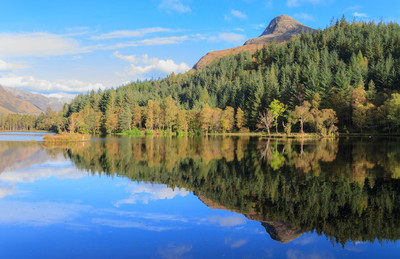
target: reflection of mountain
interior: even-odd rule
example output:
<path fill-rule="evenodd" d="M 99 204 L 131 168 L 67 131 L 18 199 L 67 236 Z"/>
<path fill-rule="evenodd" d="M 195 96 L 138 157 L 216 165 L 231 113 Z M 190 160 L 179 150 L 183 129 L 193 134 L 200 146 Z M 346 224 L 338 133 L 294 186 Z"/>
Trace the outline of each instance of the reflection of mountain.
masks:
<path fill-rule="evenodd" d="M 199 193 L 194 193 L 204 204 L 213 209 L 220 209 L 227 210 L 238 213 L 241 213 L 248 219 L 261 222 L 261 225 L 265 228 L 267 232 L 273 240 L 275 240 L 284 244 L 288 243 L 297 238 L 301 236 L 303 232 L 293 229 L 289 224 L 282 222 L 273 222 L 263 221 L 263 216 L 258 213 L 253 209 L 251 211 L 243 214 L 242 212 L 233 210 L 230 210 L 219 204 L 214 203 L 212 200 L 208 199 Z"/>
<path fill-rule="evenodd" d="M 262 222 L 262 226 L 264 226 L 267 232 L 268 232 L 272 239 L 273 239 L 280 242 L 281 243 L 286 244 L 299 237 L 304 233 L 300 231 L 292 229 L 287 223 L 281 222 Z"/>
<path fill-rule="evenodd" d="M 35 143 L 23 142 L 0 142 L 0 173 L 7 169 L 8 170 L 14 170 L 23 168 L 28 167 L 32 165 L 42 163 L 48 159 L 48 153 L 44 150 L 40 148 L 40 146 Z"/>
<path fill-rule="evenodd" d="M 245 138 L 141 138 L 118 141 L 91 142 L 83 145 L 48 150 L 55 153 L 62 151 L 79 168 L 84 169 L 92 173 L 124 176 L 135 181 L 143 181 L 166 184 L 171 187 L 182 187 L 199 195 L 202 201 L 211 207 L 226 209 L 244 214 L 250 219 L 262 222 L 271 236 L 281 242 L 288 242 L 302 232 L 313 231 L 325 235 L 334 242 L 343 243 L 350 241 L 400 240 L 400 192 L 399 167 L 400 145 L 393 140 L 366 143 L 362 141 L 342 141 L 327 140 L 306 142 L 250 139 Z"/>

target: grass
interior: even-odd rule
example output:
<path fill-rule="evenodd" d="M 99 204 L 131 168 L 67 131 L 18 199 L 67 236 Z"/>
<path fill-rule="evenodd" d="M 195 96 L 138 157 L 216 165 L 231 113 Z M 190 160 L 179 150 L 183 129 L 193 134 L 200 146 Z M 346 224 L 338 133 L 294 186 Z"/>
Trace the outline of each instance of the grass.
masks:
<path fill-rule="evenodd" d="M 61 133 L 63 134 L 55 135 L 45 135 L 43 138 L 45 143 L 59 143 L 78 142 L 88 141 L 90 140 L 90 136 L 88 135 L 73 133 Z"/>

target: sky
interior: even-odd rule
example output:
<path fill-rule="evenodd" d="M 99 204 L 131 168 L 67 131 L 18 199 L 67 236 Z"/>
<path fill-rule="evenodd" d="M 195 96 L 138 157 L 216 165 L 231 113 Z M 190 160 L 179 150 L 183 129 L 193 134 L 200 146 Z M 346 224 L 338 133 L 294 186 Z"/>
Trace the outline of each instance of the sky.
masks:
<path fill-rule="evenodd" d="M 369 0 L 183 0 L 115 0 L 111 1 L 73 0 L 0 0 L 0 85 L 29 91 L 55 97 L 69 97 L 92 90 L 113 88 L 138 80 L 162 78 L 171 73 L 185 73 L 207 52 L 240 46 L 248 39 L 258 37 L 275 16 L 286 14 L 311 27 L 325 29 L 334 17 L 340 19 L 343 15 L 349 20 L 400 22 L 400 0 L 392 0 L 375 1 Z"/>

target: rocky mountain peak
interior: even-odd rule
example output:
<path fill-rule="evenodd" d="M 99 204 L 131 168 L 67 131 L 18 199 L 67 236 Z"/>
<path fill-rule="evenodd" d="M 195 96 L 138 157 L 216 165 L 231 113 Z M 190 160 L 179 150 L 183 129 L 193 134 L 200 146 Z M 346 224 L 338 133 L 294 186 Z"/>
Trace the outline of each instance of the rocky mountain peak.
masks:
<path fill-rule="evenodd" d="M 299 34 L 303 31 L 313 31 L 315 30 L 299 22 L 291 17 L 287 15 L 281 15 L 274 18 L 269 24 L 263 33 L 257 38 L 251 39 L 246 42 L 245 45 L 254 44 L 264 44 L 272 41 L 281 42 L 288 40 L 292 35 Z"/>

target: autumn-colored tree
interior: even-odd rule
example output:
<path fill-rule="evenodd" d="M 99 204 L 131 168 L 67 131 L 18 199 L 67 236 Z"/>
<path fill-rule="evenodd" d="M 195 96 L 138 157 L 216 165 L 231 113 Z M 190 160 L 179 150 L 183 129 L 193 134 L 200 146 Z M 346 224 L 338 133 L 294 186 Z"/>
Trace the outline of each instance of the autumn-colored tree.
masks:
<path fill-rule="evenodd" d="M 186 117 L 186 112 L 185 110 L 181 110 L 178 112 L 177 119 L 177 129 L 183 131 L 187 131 L 189 126 L 188 127 L 187 115 Z"/>
<path fill-rule="evenodd" d="M 105 127 L 108 133 L 115 132 L 117 131 L 118 127 L 119 119 L 119 115 L 117 109 L 111 109 L 109 110 L 108 110 L 105 116 Z"/>
<path fill-rule="evenodd" d="M 209 105 L 207 104 L 206 103 L 200 113 L 200 126 L 208 135 L 208 133 L 211 128 L 211 126 L 213 111 Z"/>
<path fill-rule="evenodd" d="M 146 111 L 146 120 L 145 125 L 146 129 L 153 130 L 154 124 L 154 102 L 151 100 L 149 100 L 147 104 Z"/>
<path fill-rule="evenodd" d="M 164 101 L 165 119 L 165 124 L 171 131 L 176 122 L 178 112 L 178 108 L 175 103 L 175 102 L 172 98 L 172 96 L 168 96 Z"/>
<path fill-rule="evenodd" d="M 296 106 L 295 109 L 295 114 L 296 118 L 300 123 L 300 133 L 303 134 L 304 134 L 304 123 L 309 121 L 312 120 L 312 116 L 310 112 L 311 105 L 308 101 L 304 101 L 302 105 L 300 106 Z"/>
<path fill-rule="evenodd" d="M 141 128 L 142 126 L 142 107 L 138 106 L 136 106 L 133 111 L 132 118 L 132 123 L 134 127 L 137 127 Z"/>
<path fill-rule="evenodd" d="M 222 114 L 221 121 L 221 125 L 223 132 L 230 131 L 233 129 L 235 121 L 234 114 L 234 108 L 227 106 L 223 112 Z"/>
<path fill-rule="evenodd" d="M 245 122 L 244 114 L 243 110 L 239 107 L 237 110 L 236 115 L 236 126 L 239 131 L 240 131 L 243 126 L 244 126 Z"/>
<path fill-rule="evenodd" d="M 388 113 L 387 118 L 389 122 L 394 126 L 392 127 L 399 128 L 400 126 L 400 94 L 396 93 L 394 94 L 392 94 L 392 96 L 387 103 L 387 107 Z"/>

